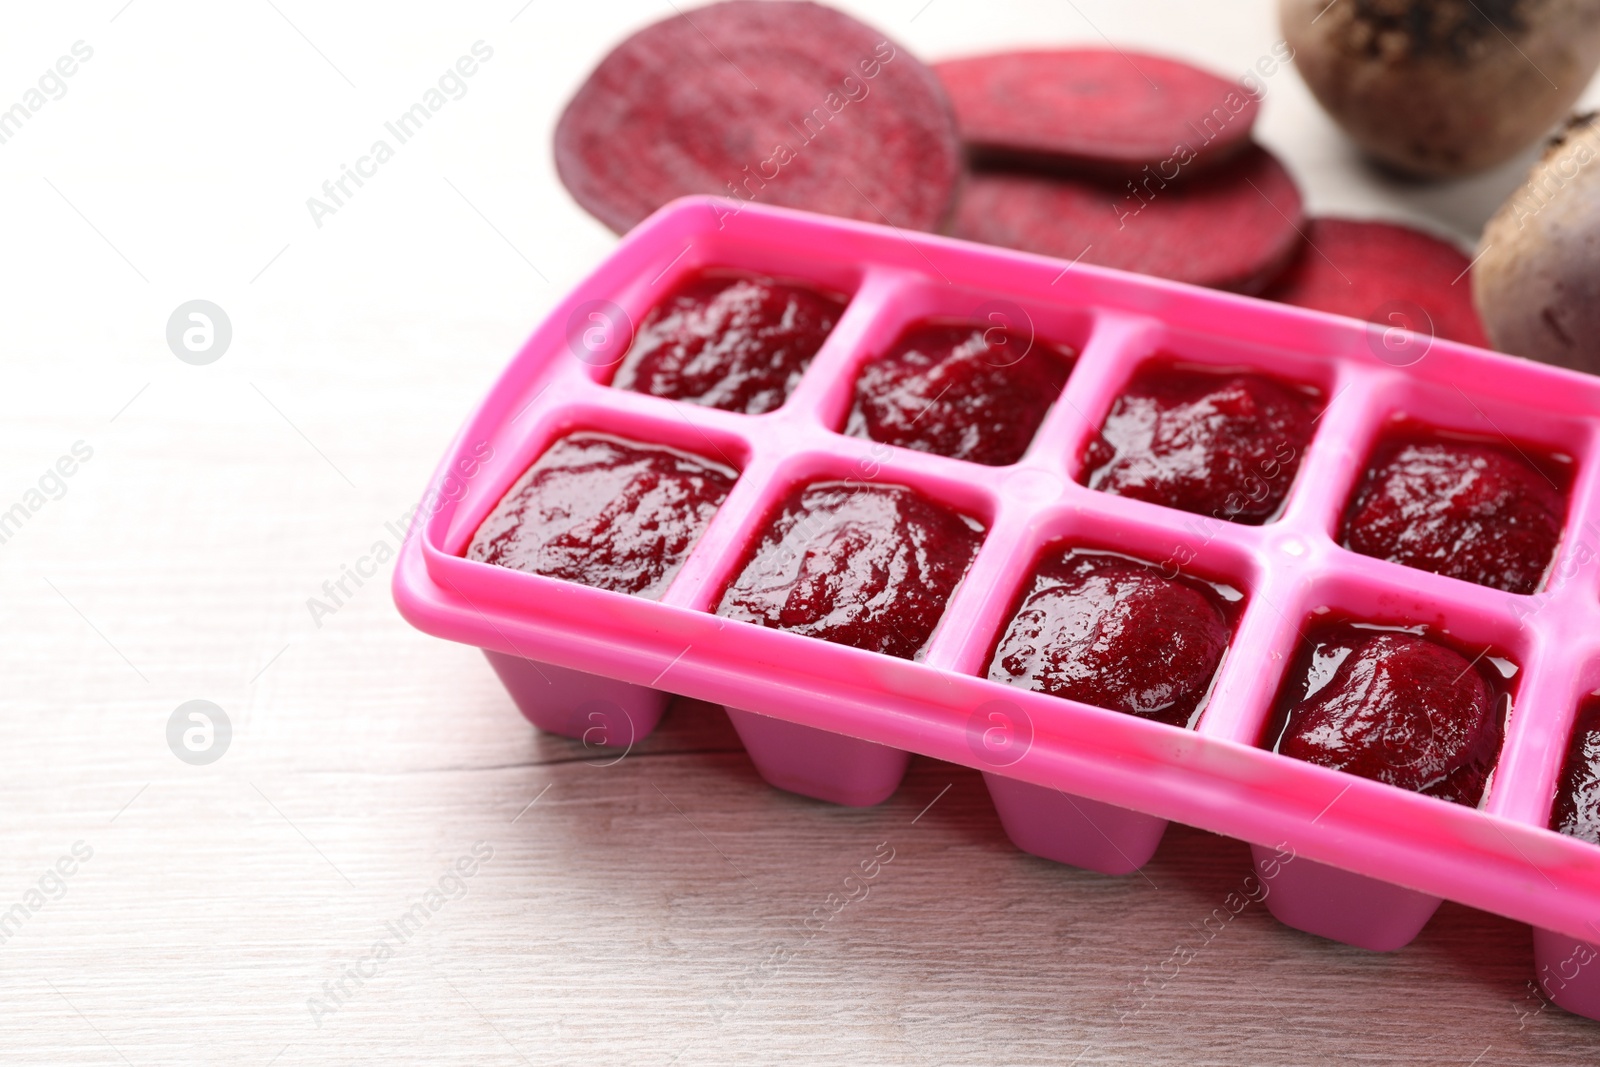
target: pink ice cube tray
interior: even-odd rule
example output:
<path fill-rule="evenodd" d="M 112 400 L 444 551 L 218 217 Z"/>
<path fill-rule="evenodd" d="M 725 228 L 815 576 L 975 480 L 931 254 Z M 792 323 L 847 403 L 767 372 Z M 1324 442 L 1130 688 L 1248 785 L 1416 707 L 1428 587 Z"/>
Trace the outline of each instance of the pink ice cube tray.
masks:
<path fill-rule="evenodd" d="M 1600 513 L 1600 380 L 1455 344 L 1253 299 L 917 233 L 705 197 L 676 201 L 642 224 L 533 333 L 448 451 L 397 565 L 393 590 L 402 613 L 421 630 L 482 648 L 526 717 L 544 730 L 624 747 L 653 729 L 671 693 L 723 704 L 761 775 L 777 787 L 844 804 L 876 804 L 894 792 L 914 752 L 980 769 L 1010 839 L 1029 853 L 1107 873 L 1131 873 L 1151 857 L 1169 819 L 1251 842 L 1271 912 L 1288 925 L 1374 950 L 1408 944 L 1445 897 L 1533 925 L 1539 980 L 1558 1005 L 1600 1019 L 1600 849 L 1546 829 L 1569 734 L 1582 699 L 1600 686 L 1600 568 L 1590 566 Z M 1491 647 L 1517 666 L 1503 748 L 1483 804 L 1476 810 L 1277 755 L 1260 745 L 1280 684 L 1308 622 L 1328 611 L 1378 623 L 1425 626 L 1463 645 Z M 987 658 L 1042 549 L 1065 540 L 1186 566 L 1245 590 L 1246 600 L 1204 712 L 1189 731 L 985 680 Z M 918 661 L 903 660 L 713 615 L 721 593 L 775 505 L 797 484 L 820 478 L 910 486 L 984 524 L 984 543 Z M 1521 597 L 1355 554 L 1335 544 L 1335 530 L 1377 434 L 1399 414 L 1444 430 L 1500 436 L 1574 458 L 1565 533 L 1541 593 Z M 476 528 L 513 482 L 558 436 L 588 429 L 695 453 L 739 469 L 737 483 L 658 602 L 463 559 Z M 1093 491 L 1078 482 L 1081 452 L 1137 365 L 1158 353 L 1194 364 L 1259 370 L 1320 389 L 1326 405 L 1279 518 L 1253 527 Z M 1021 462 L 992 468 L 841 435 L 858 369 L 909 325 L 935 316 L 1020 325 L 1079 352 L 1068 381 Z M 786 404 L 759 417 L 730 413 L 608 387 L 635 324 L 688 274 L 714 267 L 808 282 L 850 296 L 847 309 Z"/>

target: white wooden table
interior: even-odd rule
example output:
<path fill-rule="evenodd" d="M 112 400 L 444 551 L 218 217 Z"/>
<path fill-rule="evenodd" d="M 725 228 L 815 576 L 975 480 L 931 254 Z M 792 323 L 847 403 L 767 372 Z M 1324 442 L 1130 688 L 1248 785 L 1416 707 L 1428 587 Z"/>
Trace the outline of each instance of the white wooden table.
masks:
<path fill-rule="evenodd" d="M 81 40 L 92 52 L 0 147 L 5 226 L 0 251 L 0 512 L 24 506 L 1 543 L 0 747 L 0 1061 L 24 1064 L 995 1062 L 1061 1064 L 1596 1063 L 1600 1028 L 1532 1001 L 1527 929 L 1449 903 L 1411 948 L 1377 956 L 1284 929 L 1254 904 L 1205 944 L 1199 925 L 1248 872 L 1243 845 L 1177 826 L 1142 875 L 1112 879 L 1037 861 L 1008 845 L 975 772 L 919 759 L 899 794 L 876 810 L 845 810 L 778 793 L 760 782 L 719 710 L 680 701 L 655 735 L 619 763 L 524 725 L 477 652 L 413 633 L 393 611 L 384 567 L 315 621 L 307 601 L 385 552 L 455 426 L 545 309 L 613 244 L 555 183 L 547 143 L 559 105 L 612 41 L 671 5 L 454 4 L 353 4 L 327 11 L 301 0 L 101 0 L 5 10 L 0 37 L 0 108 L 8 107 Z M 1270 2 L 1011 4 L 908 0 L 851 7 L 927 57 L 1019 43 L 1115 40 L 1242 72 L 1275 41 Z M 1452 187 L 1405 187 L 1365 171 L 1287 70 L 1272 79 L 1260 134 L 1296 171 L 1313 209 L 1413 219 L 1468 241 L 1527 161 Z M 306 204 L 480 39 L 494 53 L 415 137 L 317 226 Z M 192 298 L 216 302 L 232 321 L 232 345 L 206 367 L 178 361 L 164 338 L 168 315 Z M 167 747 L 168 717 L 195 698 L 223 708 L 233 737 L 216 763 L 191 767 Z M 813 932 L 800 926 L 865 858 L 889 856 L 869 890 Z M 1133 994 L 1180 943 L 1199 950 L 1192 962 Z"/>

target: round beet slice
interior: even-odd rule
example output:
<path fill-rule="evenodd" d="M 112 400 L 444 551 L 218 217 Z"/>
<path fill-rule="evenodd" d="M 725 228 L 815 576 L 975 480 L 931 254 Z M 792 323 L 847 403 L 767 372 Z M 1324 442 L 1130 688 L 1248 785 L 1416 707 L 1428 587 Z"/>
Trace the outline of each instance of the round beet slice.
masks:
<path fill-rule="evenodd" d="M 1111 173 L 1134 172 L 1147 165 L 1159 173 L 1165 164 L 1168 178 L 1178 167 L 1192 172 L 1246 148 L 1260 104 L 1241 84 L 1175 60 L 1152 55 L 1096 49 L 1006 52 L 951 60 L 934 65 L 956 112 L 960 132 L 975 160 L 1024 162 Z"/>
<path fill-rule="evenodd" d="M 1419 307 L 1427 314 L 1433 335 L 1483 347 L 1489 346 L 1473 304 L 1467 257 L 1451 244 L 1402 225 L 1340 218 L 1316 218 L 1306 228 L 1308 244 L 1281 277 L 1262 294 L 1267 299 L 1390 325 L 1395 324 L 1426 331 L 1429 323 L 1413 323 L 1406 309 Z"/>
<path fill-rule="evenodd" d="M 1274 156 L 1258 146 L 1251 146 L 1235 159 L 1204 173 L 1169 183 L 1150 177 L 1120 183 L 1019 171 L 981 170 L 970 176 L 959 203 L 953 228 L 954 236 L 1015 249 L 1242 292 L 1256 292 L 1272 280 L 1292 258 L 1301 244 L 1302 199 L 1291 177 Z"/>
<path fill-rule="evenodd" d="M 729 0 L 676 15 L 640 30 L 605 57 L 569 103 L 555 131 L 554 150 L 558 174 L 577 202 L 614 230 L 624 232 L 671 199 L 687 194 L 710 194 L 922 230 L 938 229 L 948 217 L 963 167 L 960 142 L 947 100 L 933 71 L 879 32 L 835 10 L 800 0 Z"/>

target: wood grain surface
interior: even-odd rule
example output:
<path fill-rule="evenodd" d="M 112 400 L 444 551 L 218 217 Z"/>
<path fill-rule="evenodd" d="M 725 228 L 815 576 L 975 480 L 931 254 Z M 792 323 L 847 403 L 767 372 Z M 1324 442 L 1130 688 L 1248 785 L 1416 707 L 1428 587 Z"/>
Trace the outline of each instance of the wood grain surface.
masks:
<path fill-rule="evenodd" d="M 529 728 L 477 652 L 414 633 L 393 611 L 384 567 L 319 615 L 308 604 L 365 558 L 381 558 L 456 426 L 543 312 L 614 245 L 558 188 L 546 149 L 560 104 L 613 42 L 671 5 L 314 5 L 111 0 L 85 5 L 13 5 L 0 15 L 0 109 L 82 38 L 95 55 L 0 151 L 5 237 L 0 243 L 0 515 L 21 502 L 28 517 L 0 541 L 0 997 L 0 1062 L 22 1064 L 647 1064 L 854 1063 L 1590 1065 L 1600 1061 L 1600 1028 L 1533 999 L 1529 930 L 1449 903 L 1403 952 L 1375 955 L 1284 929 L 1254 903 L 1213 935 L 1202 925 L 1249 873 L 1245 846 L 1178 825 L 1142 874 L 1111 879 L 1028 857 L 1008 845 L 977 773 L 920 758 L 895 797 L 873 810 L 847 810 L 777 792 L 759 780 L 720 709 L 679 701 L 655 734 L 620 760 Z M 1118 41 L 1242 72 L 1275 41 L 1272 4 L 909 2 L 847 5 L 929 58 L 1025 43 Z M 1466 239 L 1516 182 L 1524 160 L 1470 182 L 1425 190 L 1365 171 L 1287 70 L 1273 81 L 1260 130 L 1302 180 L 1313 209 L 1411 219 Z M 304 204 L 478 39 L 496 50 L 467 91 L 320 226 Z M 174 308 L 202 297 L 230 315 L 232 346 L 208 367 L 176 360 L 163 333 Z M 196 698 L 223 708 L 233 732 L 221 759 L 191 767 L 168 748 L 169 719 Z M 93 455 L 50 478 L 79 441 Z"/>

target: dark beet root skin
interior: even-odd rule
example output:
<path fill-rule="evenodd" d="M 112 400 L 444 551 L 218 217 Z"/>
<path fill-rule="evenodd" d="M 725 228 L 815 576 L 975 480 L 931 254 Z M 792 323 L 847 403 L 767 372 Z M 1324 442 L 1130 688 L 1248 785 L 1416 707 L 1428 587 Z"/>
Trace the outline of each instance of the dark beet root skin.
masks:
<path fill-rule="evenodd" d="M 1312 626 L 1280 689 L 1275 725 L 1267 731 L 1273 750 L 1287 756 L 1470 807 L 1479 806 L 1499 752 L 1510 698 L 1505 675 L 1499 672 L 1491 650 L 1457 650 L 1433 636 L 1335 619 Z"/>
<path fill-rule="evenodd" d="M 917 658 L 943 615 L 951 594 L 976 556 L 984 532 L 976 522 L 904 486 L 822 481 L 798 487 L 777 505 L 720 598 L 717 615 L 906 659 Z"/>
<path fill-rule="evenodd" d="M 1160 356 L 1139 368 L 1113 405 L 1099 433 L 1085 445 L 1080 480 L 1093 489 L 1244 524 L 1258 525 L 1274 518 L 1283 506 L 1313 433 L 1321 397 L 1261 374 L 1185 367 Z"/>
<path fill-rule="evenodd" d="M 868 361 L 860 370 L 846 432 L 852 436 L 982 464 L 1000 466 L 1018 462 L 1064 387 L 1074 354 L 1005 328 L 966 323 L 925 323 L 908 329 L 884 356 Z"/>
<path fill-rule="evenodd" d="M 647 314 L 611 383 L 614 387 L 746 414 L 761 414 L 783 405 L 844 311 L 846 300 L 810 288 L 761 278 L 710 273 L 690 277 Z"/>
<path fill-rule="evenodd" d="M 732 487 L 737 472 L 689 454 L 600 434 L 579 432 L 558 440 L 522 475 L 480 525 L 464 555 L 469 559 L 652 599 L 659 599 Z"/>
<path fill-rule="evenodd" d="M 577 202 L 616 232 L 623 232 L 680 195 L 707 194 L 727 198 L 731 214 L 745 201 L 803 209 L 914 230 L 938 230 L 949 216 L 963 167 L 961 144 L 945 93 L 930 68 L 882 33 L 830 8 L 803 0 L 728 0 L 676 14 L 637 32 L 604 58 L 569 102 L 555 130 L 554 151 L 558 176 Z"/>
<path fill-rule="evenodd" d="M 1148 166 L 1158 170 L 1182 154 L 1188 174 L 1228 158 L 1247 147 L 1260 104 L 1242 85 L 1166 57 L 1104 49 L 1071 49 L 995 53 L 949 60 L 933 65 L 948 93 L 970 155 L 978 162 L 1032 165 L 1110 176 L 1133 174 Z"/>
<path fill-rule="evenodd" d="M 1558 832 L 1600 846 L 1600 700 L 1592 695 L 1580 708 L 1570 741 L 1549 827 Z"/>
<path fill-rule="evenodd" d="M 1292 261 L 1304 241 L 1299 229 L 1303 213 L 1301 196 L 1289 172 L 1266 150 L 1252 144 L 1226 162 L 1192 177 L 1175 170 L 1171 181 L 1152 172 L 1120 182 L 1016 170 L 978 169 L 969 176 L 957 206 L 951 234 L 964 239 L 1194 284 L 1248 293 L 1261 291 Z"/>
<path fill-rule="evenodd" d="M 1060 548 L 1046 551 L 992 652 L 986 674 L 990 680 L 1182 727 L 1192 726 L 1203 707 L 1230 640 L 1240 597 L 1231 587 L 1207 584 L 1122 555 L 1090 549 Z"/>
<path fill-rule="evenodd" d="M 1341 545 L 1355 552 L 1515 594 L 1535 593 L 1552 561 L 1560 537 L 1566 508 L 1562 478 L 1522 458 L 1536 453 L 1523 448 L 1520 455 L 1498 445 L 1431 434 L 1423 428 L 1402 424 L 1377 446 L 1347 510 L 1340 534 Z M 1559 472 L 1552 462 L 1543 465 Z"/>
<path fill-rule="evenodd" d="M 1336 218 L 1314 218 L 1305 225 L 1307 243 L 1282 275 L 1260 294 L 1265 299 L 1370 321 L 1382 326 L 1396 326 L 1479 347 L 1489 346 L 1472 299 L 1468 258 L 1453 245 L 1425 233 L 1392 223 Z M 1410 323 L 1411 306 L 1425 311 L 1427 322 Z"/>

